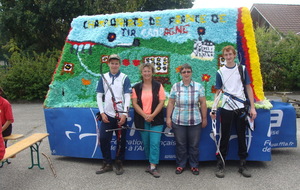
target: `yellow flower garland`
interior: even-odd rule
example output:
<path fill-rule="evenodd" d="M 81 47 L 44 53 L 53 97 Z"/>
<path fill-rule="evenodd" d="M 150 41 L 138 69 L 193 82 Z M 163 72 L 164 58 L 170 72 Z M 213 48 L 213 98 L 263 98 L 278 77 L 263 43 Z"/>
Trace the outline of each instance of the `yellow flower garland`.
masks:
<path fill-rule="evenodd" d="M 250 68 L 252 76 L 253 82 L 253 89 L 255 94 L 258 99 L 259 100 L 263 100 L 264 98 L 263 84 L 260 67 L 259 57 L 257 51 L 255 37 L 253 29 L 252 21 L 249 9 L 243 6 L 242 10 L 242 14 L 241 20 L 244 26 L 244 35 L 246 39 L 247 43 L 247 46 L 249 49 Z"/>

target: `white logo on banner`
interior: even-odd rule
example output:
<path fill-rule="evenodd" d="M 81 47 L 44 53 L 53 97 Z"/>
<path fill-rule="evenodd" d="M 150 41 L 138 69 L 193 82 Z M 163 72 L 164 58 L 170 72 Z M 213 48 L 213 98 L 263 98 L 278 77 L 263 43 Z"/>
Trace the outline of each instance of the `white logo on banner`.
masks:
<path fill-rule="evenodd" d="M 279 134 L 279 130 L 272 130 L 272 128 L 276 128 L 281 127 L 283 116 L 283 111 L 281 110 L 272 110 L 270 111 L 271 113 L 270 124 L 269 129 L 267 135 L 269 137 L 271 137 L 272 134 Z"/>

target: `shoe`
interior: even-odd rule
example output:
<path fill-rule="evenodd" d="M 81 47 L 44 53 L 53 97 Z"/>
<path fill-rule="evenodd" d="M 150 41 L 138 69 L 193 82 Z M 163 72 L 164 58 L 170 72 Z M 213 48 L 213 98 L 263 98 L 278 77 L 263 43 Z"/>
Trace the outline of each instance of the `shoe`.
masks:
<path fill-rule="evenodd" d="M 148 166 L 145 171 L 146 172 L 150 172 L 150 166 Z"/>
<path fill-rule="evenodd" d="M 217 170 L 215 172 L 216 177 L 220 178 L 224 178 L 225 177 L 224 168 L 224 164 L 222 160 L 218 159 L 217 162 Z"/>
<path fill-rule="evenodd" d="M 241 161 L 240 159 L 240 166 L 238 172 L 243 176 L 248 178 L 251 177 L 251 174 L 246 167 L 246 160 L 242 159 Z"/>
<path fill-rule="evenodd" d="M 96 171 L 96 174 L 102 174 L 108 172 L 113 171 L 113 168 L 111 164 L 108 164 L 104 163 L 102 167 L 102 169 L 101 167 L 99 171 Z"/>
<path fill-rule="evenodd" d="M 216 172 L 215 173 L 216 177 L 220 178 L 224 178 L 225 177 L 224 170 L 223 168 L 218 168 Z"/>
<path fill-rule="evenodd" d="M 238 171 L 242 176 L 249 178 L 251 177 L 251 173 L 244 167 L 240 167 Z"/>
<path fill-rule="evenodd" d="M 177 174 L 181 174 L 183 171 L 185 169 L 181 167 L 177 167 L 175 173 Z"/>
<path fill-rule="evenodd" d="M 194 175 L 199 175 L 199 169 L 194 167 L 192 167 L 191 170 Z"/>
<path fill-rule="evenodd" d="M 121 160 L 117 160 L 116 159 L 115 164 L 116 172 L 115 170 L 116 174 L 117 175 L 122 175 L 124 172 L 123 165 Z"/>
<path fill-rule="evenodd" d="M 121 160 L 117 160 L 116 159 L 115 164 L 116 172 L 115 170 L 116 174 L 117 175 L 122 175 L 124 172 L 123 165 Z"/>
<path fill-rule="evenodd" d="M 160 175 L 156 168 L 152 169 L 151 168 L 148 172 L 152 175 L 154 176 L 152 177 L 159 178 L 160 176 Z"/>

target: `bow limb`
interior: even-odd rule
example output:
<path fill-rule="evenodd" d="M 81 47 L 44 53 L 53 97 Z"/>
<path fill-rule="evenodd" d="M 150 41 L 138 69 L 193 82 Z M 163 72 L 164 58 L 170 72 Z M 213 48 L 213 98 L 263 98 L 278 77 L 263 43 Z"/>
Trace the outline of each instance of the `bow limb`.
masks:
<path fill-rule="evenodd" d="M 216 113 L 218 106 L 222 93 L 222 91 L 220 90 L 218 90 L 213 103 L 212 108 L 212 112 L 215 113 Z"/>
<path fill-rule="evenodd" d="M 219 133 L 219 140 L 217 140 L 217 129 L 216 124 L 217 126 L 217 121 L 216 119 L 212 119 L 212 127 L 213 139 L 215 143 L 216 149 L 216 155 L 219 155 L 224 167 L 225 167 L 225 161 L 222 154 L 220 150 L 220 143 L 221 137 L 221 133 Z M 221 129 L 220 130 L 221 132 Z"/>

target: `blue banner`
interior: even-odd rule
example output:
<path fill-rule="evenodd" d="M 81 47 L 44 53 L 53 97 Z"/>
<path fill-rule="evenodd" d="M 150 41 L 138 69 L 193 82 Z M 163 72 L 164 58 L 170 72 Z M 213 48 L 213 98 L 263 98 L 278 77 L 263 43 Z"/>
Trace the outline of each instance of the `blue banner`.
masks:
<path fill-rule="evenodd" d="M 98 111 L 96 108 L 54 108 L 50 109 L 44 109 L 46 121 L 47 130 L 50 135 L 49 138 L 50 147 L 53 155 L 88 158 L 103 158 L 98 144 L 99 142 L 97 137 L 98 127 L 101 123 L 96 121 L 95 116 Z M 271 144 L 273 144 L 273 133 L 270 137 L 270 117 L 271 119 L 270 110 L 258 109 L 258 116 L 255 121 L 255 131 L 247 130 L 247 144 L 249 155 L 248 160 L 259 161 L 271 161 Z M 212 132 L 211 119 L 208 117 L 208 126 L 202 130 L 199 151 L 200 149 L 199 161 L 215 160 L 216 147 Z M 139 132 L 132 129 L 133 130 L 127 130 L 127 138 L 126 155 L 125 159 L 130 160 L 144 160 L 145 158 L 143 147 Z M 160 160 L 175 160 L 175 140 L 172 135 L 164 134 L 163 133 L 161 141 L 161 149 Z M 227 158 L 229 160 L 235 160 L 239 159 L 237 153 L 238 147 L 236 134 L 233 130 L 230 140 L 229 152 Z M 291 130 L 292 140 L 287 140 L 287 142 L 293 142 L 294 147 L 296 143 L 295 136 L 295 130 Z M 128 117 L 128 125 L 133 128 L 135 128 L 132 117 Z M 111 149 L 116 150 L 116 139 L 115 136 L 111 144 Z M 283 132 L 279 132 L 278 137 L 286 139 Z M 130 109 L 130 116 L 133 116 L 133 109 Z M 165 128 L 165 132 L 169 132 L 169 128 Z M 219 128 L 219 122 L 217 122 L 217 128 Z M 219 134 L 217 134 L 217 139 L 219 138 Z M 114 156 L 114 151 L 112 151 Z"/>
<path fill-rule="evenodd" d="M 287 103 L 272 101 L 273 108 L 271 110 L 271 114 L 270 131 L 267 135 L 271 135 L 271 139 L 272 143 L 271 144 L 272 148 L 293 147 L 297 147 L 297 137 L 296 116 L 296 112 L 294 107 L 289 103 Z"/>

